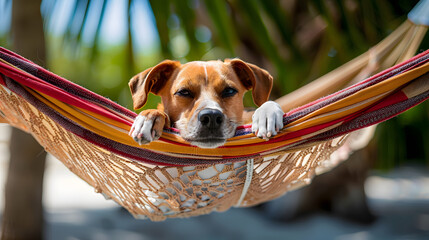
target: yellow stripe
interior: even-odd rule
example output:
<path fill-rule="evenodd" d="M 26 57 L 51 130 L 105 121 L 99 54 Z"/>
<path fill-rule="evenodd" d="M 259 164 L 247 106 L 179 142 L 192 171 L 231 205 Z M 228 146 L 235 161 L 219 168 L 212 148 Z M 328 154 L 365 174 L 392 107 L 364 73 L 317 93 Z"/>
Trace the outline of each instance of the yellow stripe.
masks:
<path fill-rule="evenodd" d="M 366 99 L 365 101 L 359 102 L 350 106 L 331 112 L 321 114 L 313 117 L 305 121 L 300 123 L 295 121 L 292 126 L 285 127 L 284 131 L 285 130 L 289 132 L 293 132 L 326 123 L 336 120 L 357 112 L 368 107 L 383 98 L 387 96 L 386 94 L 380 96 L 376 96 L 371 99 Z"/>
<path fill-rule="evenodd" d="M 402 86 L 429 71 L 429 63 L 428 63 L 414 69 L 398 75 L 384 81 L 362 90 L 357 92 L 334 103 L 326 106 L 311 113 L 287 125 L 286 127 L 292 126 L 319 115 L 338 110 L 357 103 L 364 101 L 373 97 L 382 95 L 387 92 L 394 90 Z M 330 117 L 328 121 L 340 118 L 340 117 L 348 115 L 356 111 L 352 109 L 337 114 L 339 115 L 335 114 Z M 367 106 L 370 104 L 366 104 Z"/>
<path fill-rule="evenodd" d="M 47 95 L 26 87 L 27 92 L 28 91 L 39 100 L 47 105 L 56 111 L 63 116 L 75 122 L 81 126 L 93 132 L 102 136 L 122 143 L 129 142 L 130 137 L 126 134 L 115 129 L 105 123 L 87 115 L 79 111 L 79 109 L 73 106 L 71 106 Z"/>
<path fill-rule="evenodd" d="M 155 141 L 148 145 L 139 146 L 127 133 L 130 129 L 129 125 L 118 122 L 98 114 L 66 104 L 45 94 L 26 88 L 32 94 L 41 101 L 64 116 L 70 119 L 90 131 L 107 138 L 131 146 L 140 147 L 159 152 L 169 153 L 175 156 L 197 155 L 204 156 L 210 156 L 214 158 L 224 156 L 240 156 L 246 154 L 253 154 L 277 148 L 286 144 L 290 144 L 312 136 L 312 134 L 276 143 L 267 143 L 254 146 L 247 146 L 251 144 L 265 142 L 258 138 L 254 138 L 252 134 L 236 137 L 227 141 L 226 146 L 238 146 L 233 148 L 204 149 L 191 146 L 177 135 L 165 133 L 161 136 L 169 140 L 187 145 L 172 144 L 160 141 Z M 324 107 L 298 120 L 287 125 L 286 130 L 274 138 L 283 136 L 291 132 L 300 130 L 335 120 L 353 113 L 379 100 L 380 96 L 401 86 L 422 75 L 429 70 L 429 63 L 420 67 L 399 75 L 353 94 L 330 105 Z M 372 98 L 373 99 L 363 104 L 358 103 L 365 101 Z"/>

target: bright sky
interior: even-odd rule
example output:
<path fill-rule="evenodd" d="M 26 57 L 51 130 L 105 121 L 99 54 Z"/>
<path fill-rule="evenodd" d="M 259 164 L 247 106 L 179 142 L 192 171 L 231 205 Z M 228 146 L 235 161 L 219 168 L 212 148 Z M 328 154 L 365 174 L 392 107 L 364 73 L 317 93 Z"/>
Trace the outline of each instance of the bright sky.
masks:
<path fill-rule="evenodd" d="M 141 1 L 133 1 L 132 12 L 132 32 L 135 45 L 138 51 L 149 51 L 154 48 L 158 42 L 158 35 L 155 25 L 155 21 L 148 0 Z M 108 4 L 106 8 L 105 18 L 101 27 L 101 36 L 102 42 L 110 45 L 114 45 L 126 41 L 127 11 L 127 1 L 121 0 L 108 0 Z M 54 13 L 48 26 L 51 34 L 62 34 L 67 26 L 69 17 L 71 16 L 76 0 L 44 0 L 42 4 L 42 13 L 45 6 L 48 6 L 55 2 Z M 87 43 L 92 41 L 94 36 L 101 6 L 101 1 L 91 1 L 89 8 L 90 14 L 88 19 L 88 23 L 83 33 L 83 41 Z M 0 34 L 7 32 L 10 26 L 10 3 L 13 1 L 4 0 L 0 0 Z M 75 32 L 78 28 L 74 26 L 72 28 Z"/>
<path fill-rule="evenodd" d="M 0 34 L 2 35 L 9 30 L 11 13 L 10 14 L 9 8 L 10 10 L 9 4 L 10 6 L 11 1 L 4 0 L 0 0 Z M 7 3 L 8 1 L 8 5 Z"/>
<path fill-rule="evenodd" d="M 146 51 L 153 49 L 154 44 L 157 44 L 158 38 L 154 17 L 151 11 L 148 0 L 142 1 L 133 1 L 134 5 L 132 8 L 132 33 L 136 44 L 137 50 Z M 112 44 L 117 44 L 125 41 L 127 33 L 126 31 L 127 21 L 127 1 L 121 0 L 109 0 L 106 9 L 105 18 L 101 27 L 101 38 L 103 43 Z M 57 20 L 51 22 L 52 26 L 53 32 L 61 34 L 66 26 L 67 22 L 66 22 L 72 12 L 71 10 L 75 0 L 66 1 L 58 1 L 55 11 L 57 14 L 52 18 Z M 101 1 L 93 1 L 89 8 L 90 8 L 90 12 L 88 25 L 84 32 L 83 39 L 86 42 L 91 42 L 95 31 L 101 5 Z"/>

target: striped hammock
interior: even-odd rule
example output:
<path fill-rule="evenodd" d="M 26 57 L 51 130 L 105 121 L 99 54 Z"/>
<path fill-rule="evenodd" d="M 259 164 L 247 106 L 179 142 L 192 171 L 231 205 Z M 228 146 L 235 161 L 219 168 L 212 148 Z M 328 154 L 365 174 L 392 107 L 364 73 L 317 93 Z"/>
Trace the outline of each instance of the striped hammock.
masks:
<path fill-rule="evenodd" d="M 297 108 L 286 113 L 283 120 L 285 126 L 280 133 L 268 141 L 255 137 L 249 125 L 238 127 L 235 136 L 227 141 L 225 146 L 213 149 L 204 149 L 193 146 L 180 138 L 178 130 L 173 128 L 166 129 L 159 141 L 141 146 L 128 135 L 132 122 L 136 114 L 105 98 L 55 75 L 27 60 L 3 48 L 0 48 L 0 65 L 2 74 L 0 81 L 4 91 L 10 90 L 16 95 L 24 99 L 63 128 L 88 142 L 113 153 L 144 163 L 169 166 L 180 166 L 239 162 L 251 158 L 262 157 L 303 148 L 305 146 L 328 140 L 391 118 L 427 99 L 426 78 L 415 80 L 428 71 L 428 50 L 414 58 L 340 91 Z"/>
<path fill-rule="evenodd" d="M 99 192 L 119 203 L 137 217 L 148 217 L 153 220 L 163 220 L 167 217 L 186 217 L 209 213 L 214 210 L 223 211 L 233 206 L 251 206 L 277 197 L 292 189 L 309 183 L 318 170 L 333 166 L 330 161 L 331 154 L 347 141 L 347 134 L 389 119 L 429 98 L 429 50 L 366 79 L 334 93 L 296 108 L 296 101 L 289 98 L 295 93 L 278 100 L 284 109 L 290 110 L 284 116 L 284 127 L 278 135 L 268 141 L 259 139 L 252 134 L 250 124 L 237 128 L 236 135 L 223 146 L 215 149 L 202 149 L 191 145 L 182 139 L 175 128 L 165 129 L 160 139 L 148 145 L 139 145 L 127 135 L 136 114 L 113 102 L 50 72 L 22 57 L 4 48 L 0 48 L 0 121 L 22 129 L 32 134 L 46 150 L 63 162 L 68 168 L 95 188 Z M 414 53 L 426 31 L 426 27 L 407 21 L 381 43 L 359 57 L 309 85 L 310 87 L 329 85 L 330 89 L 344 85 L 352 80 L 369 74 L 378 69 L 390 66 Z M 312 88 L 305 87 L 297 91 L 300 95 L 315 99 L 326 92 L 322 87 Z M 372 62 L 376 58 L 377 68 Z"/>

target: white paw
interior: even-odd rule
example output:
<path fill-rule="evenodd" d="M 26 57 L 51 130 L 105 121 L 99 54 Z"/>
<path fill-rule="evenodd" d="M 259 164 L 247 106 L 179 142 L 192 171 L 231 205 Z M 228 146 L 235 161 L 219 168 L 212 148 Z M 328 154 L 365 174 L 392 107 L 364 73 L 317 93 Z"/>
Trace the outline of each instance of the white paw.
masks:
<path fill-rule="evenodd" d="M 152 130 L 154 124 L 154 120 L 153 118 L 149 118 L 146 116 L 138 115 L 135 120 L 133 124 L 129 133 L 129 134 L 136 142 L 140 144 L 140 145 L 149 143 L 159 138 L 159 136 L 156 136 L 156 131 Z"/>
<path fill-rule="evenodd" d="M 271 137 L 275 136 L 283 127 L 283 117 L 284 113 L 281 108 L 280 105 L 275 102 L 271 101 L 267 101 L 258 108 L 255 112 L 252 117 L 252 132 L 258 137 L 267 140 Z"/>

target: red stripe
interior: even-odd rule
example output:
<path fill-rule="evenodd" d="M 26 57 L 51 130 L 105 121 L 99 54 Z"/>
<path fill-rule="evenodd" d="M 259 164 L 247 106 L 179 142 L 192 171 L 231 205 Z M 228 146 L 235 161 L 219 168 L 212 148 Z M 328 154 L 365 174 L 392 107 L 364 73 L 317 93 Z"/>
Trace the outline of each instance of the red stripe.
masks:
<path fill-rule="evenodd" d="M 27 59 L 19 55 L 4 48 L 0 47 L 0 53 L 4 54 L 9 55 L 8 57 L 12 59 L 16 58 L 16 59 L 24 61 L 22 64 L 28 64 L 37 69 L 37 73 L 41 76 L 35 78 L 41 78 L 44 83 L 51 84 L 45 80 L 48 76 L 50 81 L 54 81 L 53 85 L 70 92 L 77 92 L 81 94 L 81 95 L 85 95 L 89 97 L 89 99 L 102 103 L 102 105 L 106 105 L 111 107 L 124 114 L 131 117 L 135 117 L 136 113 L 133 112 L 114 102 L 91 91 L 64 78 L 61 77 L 41 67 Z"/>
<path fill-rule="evenodd" d="M 29 60 L 19 55 L 18 54 L 7 49 L 2 47 L 0 47 L 0 52 L 5 53 L 5 54 L 13 56 L 15 58 L 17 58 L 21 60 L 25 61 L 34 65 L 36 66 L 38 66 Z"/>
<path fill-rule="evenodd" d="M 402 91 L 398 91 L 380 100 L 369 107 L 365 109 L 360 110 L 344 117 L 330 122 L 318 125 L 304 129 L 295 131 L 284 135 L 280 137 L 271 139 L 267 142 L 257 143 L 246 145 L 249 146 L 254 146 L 263 144 L 268 143 L 273 143 L 280 142 L 307 135 L 316 132 L 334 125 L 340 122 L 346 122 L 352 120 L 358 116 L 372 112 L 375 112 L 387 106 L 395 104 L 404 101 L 408 99 L 406 95 Z M 231 147 L 240 147 L 238 146 L 228 146 Z M 288 145 L 283 145 L 286 146 Z"/>
<path fill-rule="evenodd" d="M 136 117 L 137 114 L 112 101 L 93 92 L 83 87 L 65 79 L 58 76 L 50 72 L 43 68 L 39 67 L 38 66 L 38 70 L 40 74 L 46 75 L 54 78 L 59 86 L 60 86 L 65 89 L 72 90 L 75 92 L 79 92 L 80 94 L 88 96 L 89 99 L 94 102 L 100 102 L 106 105 L 110 106 L 127 115 L 132 117 Z"/>
<path fill-rule="evenodd" d="M 391 105 L 408 100 L 408 98 L 405 94 L 405 93 L 401 91 L 396 91 L 398 92 L 392 93 L 392 94 L 387 96 L 379 101 L 377 103 L 366 110 L 365 109 L 364 114 L 377 111 L 390 105 Z"/>
<path fill-rule="evenodd" d="M 343 135 L 350 132 L 370 126 L 390 119 L 421 103 L 428 99 L 429 99 L 429 91 L 426 92 L 412 98 L 406 100 L 393 105 L 388 105 L 384 108 L 379 110 L 375 112 L 365 113 L 357 117 L 358 121 L 353 123 L 352 121 L 342 125 L 341 126 L 327 132 L 303 141 L 302 144 L 312 143 L 311 142 L 323 140 L 330 139 Z M 385 115 L 380 118 L 373 119 L 374 113 Z M 389 114 L 384 114 L 389 111 Z M 369 115 L 373 115 L 369 117 Z"/>
<path fill-rule="evenodd" d="M 57 87 L 40 80 L 33 76 L 28 74 L 24 75 L 23 73 L 16 69 L 10 66 L 3 63 L 0 63 L 3 69 L 3 73 L 7 76 L 23 85 L 52 97 L 58 100 L 66 103 L 101 115 L 111 119 L 131 126 L 132 123 L 110 112 L 99 106 L 88 101 L 85 101 Z"/>
<path fill-rule="evenodd" d="M 397 69 L 428 54 L 429 54 L 429 50 L 427 50 L 401 63 L 391 67 L 372 76 L 364 80 L 346 88 L 329 95 L 321 98 L 309 103 L 292 110 L 287 113 L 287 117 L 288 116 L 296 112 L 312 106 L 325 100 L 333 97 L 339 94 L 366 83 L 375 79 L 384 76 L 382 75 L 387 75 L 395 69 Z M 424 61 L 417 63 L 419 64 L 414 64 L 408 68 L 403 70 L 402 72 L 405 72 L 413 68 L 415 68 L 419 65 L 429 61 L 429 59 L 425 59 Z"/>

